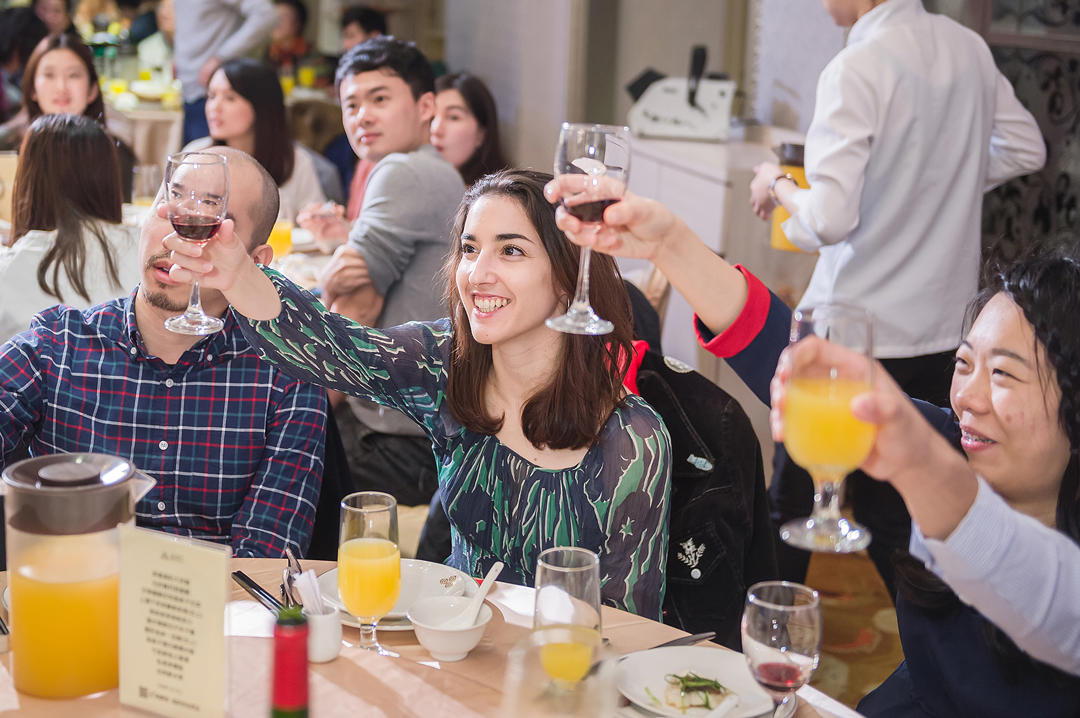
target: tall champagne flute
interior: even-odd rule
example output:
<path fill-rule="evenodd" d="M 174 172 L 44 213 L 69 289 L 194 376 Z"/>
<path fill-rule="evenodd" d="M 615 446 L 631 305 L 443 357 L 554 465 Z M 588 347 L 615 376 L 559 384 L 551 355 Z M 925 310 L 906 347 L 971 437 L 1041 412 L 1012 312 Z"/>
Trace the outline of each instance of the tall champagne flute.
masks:
<path fill-rule="evenodd" d="M 346 609 L 361 622 L 360 647 L 390 656 L 398 655 L 384 648 L 377 642 L 376 629 L 378 621 L 392 609 L 399 597 L 401 577 L 396 498 L 386 493 L 369 491 L 352 493 L 344 497 L 341 502 L 338 566 L 338 590 Z"/>
<path fill-rule="evenodd" d="M 166 168 L 166 200 L 169 219 L 177 235 L 185 241 L 203 245 L 213 237 L 226 217 L 228 200 L 229 180 L 226 156 L 208 152 L 190 152 L 168 157 Z M 192 285 L 188 307 L 183 314 L 166 319 L 165 326 L 171 331 L 182 334 L 203 335 L 215 333 L 223 328 L 224 320 L 206 315 L 201 306 L 198 281 Z"/>
<path fill-rule="evenodd" d="M 818 592 L 801 584 L 779 581 L 768 581 L 755 584 L 748 590 L 745 608 L 741 623 L 742 648 L 752 673 L 759 684 L 763 686 L 773 699 L 775 705 L 774 718 L 786 718 L 794 714 L 796 706 L 794 693 L 808 681 L 820 658 L 822 631 L 822 622 Z"/>
<path fill-rule="evenodd" d="M 818 364 L 793 368 L 783 411 L 784 443 L 791 458 L 810 473 L 815 486 L 814 509 L 809 518 L 790 521 L 781 527 L 780 537 L 789 544 L 808 550 L 842 553 L 862 550 L 871 540 L 868 529 L 840 515 L 838 493 L 844 477 L 865 461 L 873 444 L 875 427 L 854 417 L 850 409 L 851 399 L 871 389 L 873 380 L 873 321 L 870 313 L 857 307 L 841 304 L 825 304 L 795 311 L 791 328 L 792 344 L 813 334 L 852 350 L 860 356 L 857 360 L 835 365 Z"/>
<path fill-rule="evenodd" d="M 630 130 L 626 127 L 580 123 L 562 123 L 554 163 L 554 175 L 562 191 L 562 204 L 566 210 L 596 231 L 602 227 L 604 210 L 623 196 L 629 176 L 630 162 Z M 589 301 L 589 278 L 591 250 L 586 247 L 580 250 L 579 272 L 575 294 L 565 314 L 547 319 L 546 326 L 567 333 L 593 335 L 610 333 L 614 328 L 612 323 L 597 316 Z"/>
<path fill-rule="evenodd" d="M 600 582 L 598 556 L 590 550 L 576 547 L 555 547 L 539 553 L 535 581 L 534 631 L 545 631 L 547 639 L 539 649 L 541 664 L 549 677 L 559 686 L 570 687 L 583 678 L 594 661 L 594 657 L 601 642 Z"/>

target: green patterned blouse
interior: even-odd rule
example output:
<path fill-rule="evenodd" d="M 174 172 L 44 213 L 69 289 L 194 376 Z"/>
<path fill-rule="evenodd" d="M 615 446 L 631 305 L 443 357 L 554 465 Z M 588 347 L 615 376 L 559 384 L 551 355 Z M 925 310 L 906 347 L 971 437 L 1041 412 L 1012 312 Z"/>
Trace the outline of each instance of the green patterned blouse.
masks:
<path fill-rule="evenodd" d="M 241 323 L 249 340 L 262 355 L 295 377 L 398 409 L 418 423 L 432 441 L 444 503 L 452 528 L 452 553 L 447 563 L 471 575 L 482 576 L 497 559 L 507 564 L 499 579 L 532 586 L 538 552 L 553 546 L 581 546 L 599 554 L 603 603 L 656 620 L 660 618 L 665 588 L 671 441 L 658 414 L 637 395 L 628 395 L 607 419 L 596 442 L 575 467 L 551 470 L 533 465 L 491 435 L 473 432 L 456 421 L 444 396 L 452 334 L 448 319 L 425 323 L 414 322 L 382 330 L 368 328 L 328 311 L 309 295 L 273 271 L 267 270 L 282 299 L 283 311 L 272 321 Z"/>

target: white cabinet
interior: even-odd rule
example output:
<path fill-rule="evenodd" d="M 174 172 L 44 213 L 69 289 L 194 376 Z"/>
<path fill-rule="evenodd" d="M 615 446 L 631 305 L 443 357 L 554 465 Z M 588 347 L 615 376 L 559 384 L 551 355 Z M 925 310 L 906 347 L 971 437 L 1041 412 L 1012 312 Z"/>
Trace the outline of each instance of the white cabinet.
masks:
<path fill-rule="evenodd" d="M 757 218 L 749 207 L 749 185 L 756 165 L 764 161 L 776 161 L 769 145 L 761 142 L 731 141 L 724 143 L 710 143 L 633 138 L 634 152 L 629 187 L 635 193 L 656 199 L 670 208 L 683 219 L 705 244 L 730 262 L 744 264 L 772 289 L 785 298 L 797 298 L 805 288 L 815 261 L 815 256 L 772 250 L 768 244 L 769 224 Z M 662 341 L 665 354 L 678 358 L 700 370 L 704 368 L 692 326 L 692 310 L 682 296 L 673 291 L 664 322 Z M 644 273 L 649 269 L 643 261 L 621 260 L 620 265 L 628 275 Z"/>

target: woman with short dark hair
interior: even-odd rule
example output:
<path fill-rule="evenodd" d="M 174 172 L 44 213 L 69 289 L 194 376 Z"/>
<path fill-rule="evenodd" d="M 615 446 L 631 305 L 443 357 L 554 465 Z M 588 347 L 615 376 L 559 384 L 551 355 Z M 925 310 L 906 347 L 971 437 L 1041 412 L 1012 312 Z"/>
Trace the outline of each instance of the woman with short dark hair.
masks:
<path fill-rule="evenodd" d="M 120 170 L 113 141 L 97 123 L 81 115 L 43 115 L 32 123 L 23 140 L 13 192 L 13 244 L 0 250 L 0 281 L 5 299 L 0 304 L 0 342 L 26 329 L 34 313 L 60 302 L 81 309 L 113 298 L 135 287 L 140 279 L 136 229 L 122 224 Z"/>

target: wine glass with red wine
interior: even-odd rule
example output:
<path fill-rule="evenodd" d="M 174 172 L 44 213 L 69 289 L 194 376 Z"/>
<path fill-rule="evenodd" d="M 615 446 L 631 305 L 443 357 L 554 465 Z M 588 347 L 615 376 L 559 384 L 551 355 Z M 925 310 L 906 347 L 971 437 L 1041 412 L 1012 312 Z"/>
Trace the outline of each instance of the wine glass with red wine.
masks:
<path fill-rule="evenodd" d="M 782 581 L 767 581 L 755 584 L 749 588 L 741 624 L 742 647 L 753 676 L 772 698 L 776 706 L 774 718 L 786 718 L 794 714 L 797 702 L 794 693 L 808 681 L 819 661 L 822 636 L 822 622 L 818 592 L 801 584 Z"/>
<path fill-rule="evenodd" d="M 168 217 L 177 235 L 185 241 L 203 245 L 213 237 L 226 217 L 229 183 L 226 156 L 209 152 L 189 152 L 168 157 L 166 168 L 166 197 Z M 220 331 L 224 325 L 223 319 L 206 315 L 201 306 L 198 281 L 192 285 L 189 304 L 184 313 L 166 320 L 165 326 L 173 332 L 192 335 L 205 335 Z"/>
<path fill-rule="evenodd" d="M 582 123 L 562 123 L 555 156 L 554 174 L 562 192 L 562 206 L 593 231 L 598 231 L 603 225 L 604 210 L 623 196 L 629 176 L 630 162 L 630 131 L 627 127 Z M 614 328 L 612 323 L 597 316 L 589 301 L 589 279 L 591 251 L 587 246 L 580 251 L 579 271 L 575 295 L 565 314 L 547 319 L 546 326 L 567 333 L 593 335 L 610 333 Z"/>

